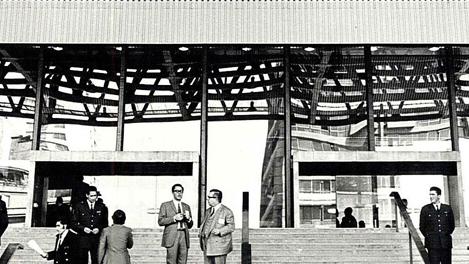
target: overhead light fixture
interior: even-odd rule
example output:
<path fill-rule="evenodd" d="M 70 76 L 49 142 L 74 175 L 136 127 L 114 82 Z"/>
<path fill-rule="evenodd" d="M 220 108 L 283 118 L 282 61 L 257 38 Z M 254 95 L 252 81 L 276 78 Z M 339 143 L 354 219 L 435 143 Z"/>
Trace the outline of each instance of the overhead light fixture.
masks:
<path fill-rule="evenodd" d="M 189 50 L 189 48 L 184 46 L 180 46 L 182 47 L 179 47 L 179 50 L 184 52 Z"/>
<path fill-rule="evenodd" d="M 119 46 L 114 48 L 117 49 L 115 50 L 122 51 L 122 47 Z"/>
<path fill-rule="evenodd" d="M 311 47 L 305 47 L 304 50 L 308 52 L 311 52 L 315 50 L 315 48 Z"/>
<path fill-rule="evenodd" d="M 250 51 L 253 49 L 249 47 L 243 47 L 242 50 L 246 52 Z"/>
<path fill-rule="evenodd" d="M 433 47 L 429 48 L 429 51 L 435 52 L 441 49 L 443 47 Z"/>
<path fill-rule="evenodd" d="M 379 48 L 376 46 L 371 46 L 370 49 L 372 52 L 377 51 Z"/>
<path fill-rule="evenodd" d="M 63 49 L 63 47 L 55 46 L 53 46 L 52 49 L 54 49 L 56 51 L 62 51 Z"/>

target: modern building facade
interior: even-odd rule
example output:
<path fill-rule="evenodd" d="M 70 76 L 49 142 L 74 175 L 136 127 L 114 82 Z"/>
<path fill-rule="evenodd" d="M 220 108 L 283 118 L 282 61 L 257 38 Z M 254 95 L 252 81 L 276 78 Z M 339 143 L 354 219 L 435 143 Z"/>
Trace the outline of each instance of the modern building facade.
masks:
<path fill-rule="evenodd" d="M 370 226 L 379 226 L 380 222 L 393 224 L 386 193 L 403 184 L 399 176 L 416 177 L 442 176 L 449 202 L 455 210 L 458 225 L 465 224 L 463 176 L 459 139 L 466 132 L 469 103 L 469 29 L 467 19 L 468 1 L 270 1 L 211 1 L 207 2 L 187 1 L 40 1 L 29 0 L 0 2 L 0 84 L 0 115 L 33 119 L 32 150 L 39 151 L 43 125 L 67 124 L 115 128 L 115 155 L 125 155 L 125 128 L 137 123 L 200 121 L 200 147 L 197 165 L 198 169 L 198 203 L 199 217 L 205 208 L 207 182 L 209 123 L 219 121 L 265 120 L 269 122 L 261 180 L 260 226 L 293 227 L 308 224 L 330 225 L 336 217 L 332 209 L 340 211 L 349 204 L 356 206 L 356 214 Z M 46 189 L 41 172 L 35 174 L 33 186 L 41 186 L 30 199 Z M 48 154 L 32 152 L 32 162 L 42 162 Z M 78 162 L 89 162 L 91 158 L 78 155 Z M 73 155 L 63 154 L 68 162 L 74 162 Z M 61 155 L 52 154 L 56 162 L 60 162 Z M 34 104 L 25 103 L 27 98 L 34 100 Z M 114 162 L 107 158 L 102 162 Z"/>

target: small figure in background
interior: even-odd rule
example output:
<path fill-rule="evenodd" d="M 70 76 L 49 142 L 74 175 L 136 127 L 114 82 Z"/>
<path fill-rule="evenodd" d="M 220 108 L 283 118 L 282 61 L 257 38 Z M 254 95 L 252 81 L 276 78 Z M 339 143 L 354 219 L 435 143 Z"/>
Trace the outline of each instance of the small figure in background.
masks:
<path fill-rule="evenodd" d="M 347 207 L 344 211 L 345 216 L 342 218 L 341 225 L 342 228 L 357 228 L 357 222 L 355 218 L 352 214 L 353 213 L 353 209 L 351 207 Z"/>

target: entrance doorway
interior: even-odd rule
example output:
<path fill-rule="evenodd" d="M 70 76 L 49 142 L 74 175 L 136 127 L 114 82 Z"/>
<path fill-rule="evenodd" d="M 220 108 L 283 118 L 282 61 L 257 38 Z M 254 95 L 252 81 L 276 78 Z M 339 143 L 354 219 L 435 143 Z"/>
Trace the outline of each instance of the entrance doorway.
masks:
<path fill-rule="evenodd" d="M 88 185 L 96 186 L 100 195 L 109 210 L 109 216 L 117 209 L 123 209 L 127 215 L 126 223 L 134 227 L 142 227 L 153 228 L 157 227 L 158 207 L 162 202 L 172 199 L 171 192 L 171 186 L 176 183 L 180 183 L 186 186 L 198 186 L 198 163 L 186 161 L 154 162 L 121 162 L 113 161 L 109 162 L 97 161 L 93 162 L 89 161 L 63 162 L 51 161 L 47 162 L 35 162 L 34 191 L 30 202 L 31 226 L 45 226 L 51 222 L 50 209 L 54 207 L 56 197 L 62 197 L 66 205 L 70 205 L 76 188 L 80 183 L 75 179 L 81 179 Z M 197 206 L 198 188 L 188 188 L 185 197 L 192 208 L 193 219 L 197 219 Z"/>
<path fill-rule="evenodd" d="M 295 226 L 300 227 L 335 228 L 340 226 L 346 210 L 351 211 L 356 220 L 357 228 L 362 220 L 362 226 L 369 228 L 377 228 L 396 227 L 402 223 L 390 193 L 395 191 L 400 193 L 401 197 L 407 200 L 409 213 L 414 223 L 418 223 L 420 210 L 422 206 L 429 203 L 428 191 L 431 186 L 438 186 L 443 190 L 442 197 L 443 202 L 451 204 L 456 212 L 459 205 L 451 201 L 450 178 L 456 178 L 457 172 L 457 162 L 414 162 L 408 161 L 396 162 L 392 161 L 380 162 L 330 162 L 296 161 L 296 167 L 295 176 L 298 181 L 296 215 Z M 453 184 L 452 189 L 458 188 Z"/>

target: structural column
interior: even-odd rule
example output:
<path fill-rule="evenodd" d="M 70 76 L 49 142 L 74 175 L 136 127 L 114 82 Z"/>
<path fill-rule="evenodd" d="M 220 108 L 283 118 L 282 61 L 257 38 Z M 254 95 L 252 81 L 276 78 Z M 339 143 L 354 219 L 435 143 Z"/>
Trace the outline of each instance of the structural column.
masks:
<path fill-rule="evenodd" d="M 37 75 L 36 89 L 35 108 L 33 130 L 31 150 L 40 150 L 41 135 L 41 131 L 43 120 L 43 108 L 45 103 L 43 87 L 44 73 L 44 66 L 45 68 L 44 57 L 45 47 L 41 46 L 39 51 Z M 44 192 L 47 198 L 48 183 L 47 179 L 36 176 L 31 177 L 33 189 L 33 198 L 30 205 L 31 207 L 32 218 L 28 225 L 37 226 L 45 226 L 45 219 L 47 212 L 47 200 L 44 200 Z M 34 172 L 32 175 L 36 175 Z"/>
<path fill-rule="evenodd" d="M 454 73 L 454 55 L 453 51 L 452 46 L 445 46 L 445 64 L 447 83 L 448 98 L 448 102 L 450 125 L 451 142 L 453 151 L 459 151 L 459 146 L 458 123 L 457 115 L 456 96 L 456 91 Z"/>
<path fill-rule="evenodd" d="M 201 113 L 200 136 L 200 146 L 199 167 L 200 165 L 199 181 L 198 222 L 198 226 L 200 227 L 206 208 L 207 184 L 207 157 L 208 123 L 208 46 L 205 45 L 203 48 L 202 69 L 202 82 L 201 105 Z"/>
<path fill-rule="evenodd" d="M 366 91 L 367 118 L 367 145 L 368 151 L 375 151 L 375 141 L 374 126 L 373 95 L 373 82 L 372 78 L 373 72 L 373 67 L 371 59 L 371 48 L 369 45 L 365 45 L 364 48 L 365 71 Z"/>
<path fill-rule="evenodd" d="M 284 141 L 284 147 L 285 169 L 285 190 L 284 194 L 285 208 L 285 227 L 294 227 L 294 191 L 292 167 L 291 146 L 291 109 L 290 86 L 290 46 L 284 46 L 284 91 L 284 134 L 285 132 Z"/>
<path fill-rule="evenodd" d="M 120 68 L 119 89 L 118 112 L 117 124 L 116 143 L 116 151 L 123 151 L 124 145 L 124 133 L 125 111 L 125 92 L 126 70 L 126 60 L 127 46 L 122 46 L 121 54 L 120 59 Z"/>
<path fill-rule="evenodd" d="M 44 46 L 40 47 L 38 62 L 37 78 L 36 87 L 35 110 L 34 117 L 33 134 L 31 150 L 40 150 L 40 143 L 41 131 L 43 119 L 43 109 L 44 103 L 43 88 L 44 66 Z"/>
<path fill-rule="evenodd" d="M 448 100 L 448 105 L 450 124 L 450 130 L 452 150 L 455 151 L 459 151 L 459 140 L 458 125 L 456 99 L 456 90 L 454 72 L 455 74 L 454 65 L 454 54 L 452 46 L 445 46 L 445 65 L 447 82 Z M 456 164 L 457 168 L 457 175 L 448 175 L 448 179 L 449 201 L 453 209 L 455 220 L 457 226 L 465 226 L 464 196 L 461 163 L 459 160 Z"/>

